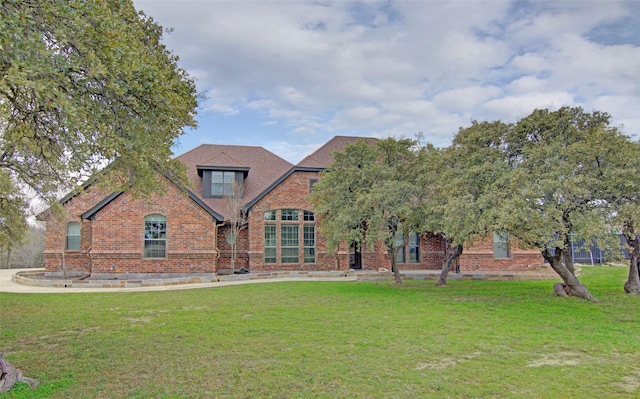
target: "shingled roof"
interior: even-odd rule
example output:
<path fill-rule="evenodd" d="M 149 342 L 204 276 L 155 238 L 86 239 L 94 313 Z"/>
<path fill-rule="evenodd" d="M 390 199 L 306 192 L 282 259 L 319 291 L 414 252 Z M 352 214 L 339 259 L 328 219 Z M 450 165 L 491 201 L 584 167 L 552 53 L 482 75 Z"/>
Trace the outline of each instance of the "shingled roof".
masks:
<path fill-rule="evenodd" d="M 317 150 L 300 161 L 297 166 L 301 167 L 320 168 L 326 168 L 334 161 L 333 153 L 337 151 L 342 151 L 347 144 L 353 143 L 359 140 L 364 140 L 368 143 L 372 144 L 376 142 L 377 138 L 348 136 L 336 136 L 326 143 Z"/>
<path fill-rule="evenodd" d="M 244 204 L 251 202 L 254 198 L 264 191 L 294 166 L 280 157 L 261 147 L 249 146 L 204 144 L 176 157 L 187 166 L 187 175 L 193 186 L 193 192 L 208 206 L 228 219 L 229 215 L 226 209 L 227 202 L 226 198 L 203 198 L 203 179 L 198 173 L 198 167 L 207 169 L 218 168 L 226 170 L 231 170 L 235 169 L 248 171 L 244 181 Z"/>

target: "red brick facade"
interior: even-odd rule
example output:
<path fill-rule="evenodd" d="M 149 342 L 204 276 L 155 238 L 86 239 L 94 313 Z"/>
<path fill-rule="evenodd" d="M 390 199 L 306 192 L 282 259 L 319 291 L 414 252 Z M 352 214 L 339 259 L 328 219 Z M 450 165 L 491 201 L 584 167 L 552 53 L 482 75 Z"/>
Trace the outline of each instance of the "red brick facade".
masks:
<path fill-rule="evenodd" d="M 67 202 L 64 207 L 68 214 L 60 221 L 52 217 L 47 220 L 47 234 L 45 256 L 45 271 L 52 276 L 62 274 L 64 265 L 69 275 L 85 275 L 90 273 L 94 275 L 147 274 L 172 274 L 213 273 L 216 269 L 218 254 L 216 246 L 216 223 L 208 213 L 174 185 L 167 180 L 166 191 L 161 195 L 156 195 L 146 198 L 136 198 L 126 192 L 118 196 L 97 212 L 93 218 L 81 219 L 81 215 L 105 198 L 104 193 L 90 187 Z M 161 258 L 144 258 L 144 218 L 150 215 L 163 215 L 166 219 L 166 256 Z M 66 250 L 66 232 L 68 222 L 81 222 L 81 237 L 80 250 Z"/>
<path fill-rule="evenodd" d="M 342 137 L 333 140 L 300 163 L 304 166 L 294 167 L 278 157 L 258 147 L 220 146 L 201 146 L 178 158 L 187 164 L 192 185 L 196 188 L 196 192 L 185 193 L 167 179 L 165 193 L 137 199 L 127 192 L 117 195 L 105 193 L 92 186 L 63 203 L 67 214 L 62 220 L 48 218 L 45 257 L 46 272 L 51 275 L 63 274 L 63 264 L 69 275 L 106 275 L 228 273 L 232 271 L 232 248 L 228 242 L 229 224 L 221 222 L 229 216 L 224 214 L 225 199 L 220 197 L 204 197 L 202 170 L 243 170 L 247 194 L 245 205 L 248 210 L 248 223 L 237 239 L 236 270 L 243 268 L 252 271 L 301 270 L 327 271 L 332 270 L 348 270 L 356 260 L 364 271 L 390 267 L 390 260 L 383 247 L 377 244 L 373 250 L 363 248 L 359 254 L 345 244 L 333 253 L 327 253 L 326 242 L 318 230 L 318 221 L 314 216 L 309 197 L 312 182 L 319 179 L 323 164 L 331 158 L 327 152 L 356 139 Z M 542 258 L 537 251 L 524 251 L 512 247 L 507 259 L 495 259 L 491 237 L 465 249 L 459 261 L 460 270 L 528 270 L 543 264 Z M 440 269 L 444 260 L 445 242 L 442 237 L 429 233 L 420 235 L 417 262 L 405 257 L 406 262 L 397 264 L 401 270 Z M 145 216 L 160 215 L 166 218 L 166 254 L 158 258 L 145 258 Z M 80 250 L 65 250 L 67 226 L 69 222 L 81 223 Z M 270 247 L 268 257 L 265 249 L 265 226 L 269 227 Z M 283 220 L 283 209 L 297 214 L 297 220 Z M 267 168 L 271 164 L 277 165 L 280 175 Z M 267 211 L 274 211 L 272 220 L 264 220 Z"/>

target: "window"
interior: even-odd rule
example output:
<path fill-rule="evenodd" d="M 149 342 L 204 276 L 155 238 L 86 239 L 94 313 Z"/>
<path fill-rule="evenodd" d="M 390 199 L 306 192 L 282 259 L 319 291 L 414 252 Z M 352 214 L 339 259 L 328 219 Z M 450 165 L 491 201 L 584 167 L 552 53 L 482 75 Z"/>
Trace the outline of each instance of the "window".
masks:
<path fill-rule="evenodd" d="M 419 234 L 417 233 L 412 233 L 414 232 L 410 233 L 408 246 L 409 252 L 409 262 L 412 263 L 419 263 L 419 245 L 420 241 Z"/>
<path fill-rule="evenodd" d="M 66 250 L 80 250 L 80 223 L 76 222 L 71 222 L 67 224 L 66 245 Z"/>
<path fill-rule="evenodd" d="M 211 171 L 211 196 L 232 196 L 234 193 L 234 189 L 236 178 L 236 173 L 232 171 Z"/>
<path fill-rule="evenodd" d="M 269 210 L 264 212 L 264 260 L 265 264 L 273 263 L 290 264 L 303 264 L 316 263 L 316 241 L 315 216 L 312 211 L 299 209 L 280 209 L 278 210 Z"/>
<path fill-rule="evenodd" d="M 315 219 L 314 213 L 309 211 L 306 211 L 306 209 L 303 213 L 303 220 L 306 221 L 314 221 Z"/>
<path fill-rule="evenodd" d="M 299 263 L 299 225 L 282 225 L 281 228 L 281 239 L 282 263 Z"/>
<path fill-rule="evenodd" d="M 166 218 L 161 215 L 151 215 L 144 218 L 145 227 L 144 234 L 144 258 L 162 258 L 166 257 Z"/>
<path fill-rule="evenodd" d="M 282 209 L 281 212 L 281 220 L 284 221 L 298 221 L 299 219 L 299 211 L 294 209 Z"/>
<path fill-rule="evenodd" d="M 412 231 L 409 235 L 409 241 L 407 245 L 404 245 L 404 234 L 399 232 L 396 241 L 396 246 L 403 246 L 398 249 L 396 257 L 397 263 L 407 263 L 407 251 L 409 255 L 408 263 L 419 263 L 419 234 Z"/>
<path fill-rule="evenodd" d="M 265 257 L 264 259 L 265 263 L 276 263 L 277 260 L 276 255 L 276 225 L 265 225 L 265 231 L 264 229 L 265 234 L 264 239 L 264 251 Z"/>
<path fill-rule="evenodd" d="M 311 225 L 305 225 L 303 230 L 304 252 L 304 263 L 315 263 L 315 226 Z"/>
<path fill-rule="evenodd" d="M 505 259 L 510 257 L 509 244 L 509 236 L 508 232 L 493 232 L 493 241 L 494 259 Z"/>
<path fill-rule="evenodd" d="M 275 221 L 276 219 L 276 211 L 274 210 L 271 210 L 264 212 L 264 220 L 267 221 Z"/>
<path fill-rule="evenodd" d="M 404 238 L 404 234 L 400 232 L 398 232 L 396 238 L 396 244 L 395 242 L 396 247 L 401 247 L 397 249 L 396 260 L 397 263 L 405 263 L 406 259 L 405 255 Z"/>
<path fill-rule="evenodd" d="M 314 185 L 318 182 L 318 179 L 309 179 L 309 192 L 311 193 L 312 190 Z"/>

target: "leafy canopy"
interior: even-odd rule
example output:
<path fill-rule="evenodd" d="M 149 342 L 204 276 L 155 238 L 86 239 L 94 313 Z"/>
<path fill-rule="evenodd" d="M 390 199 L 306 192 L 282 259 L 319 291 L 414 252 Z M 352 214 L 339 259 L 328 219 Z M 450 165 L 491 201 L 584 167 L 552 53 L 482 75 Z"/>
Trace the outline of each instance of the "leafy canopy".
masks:
<path fill-rule="evenodd" d="M 157 170 L 167 173 L 179 181 L 186 181 L 180 164 L 172 160 L 171 146 L 186 126 L 195 126 L 196 99 L 194 81 L 177 64 L 178 58 L 159 43 L 164 30 L 150 18 L 136 11 L 130 1 L 73 1 L 8 0 L 0 2 L 0 177 L 3 190 L 0 195 L 9 200 L 15 197 L 14 209 L 35 195 L 53 204 L 56 196 L 70 189 L 108 164 L 112 165 L 109 183 L 132 184 L 134 189 L 149 191 L 157 187 Z M 6 217 L 5 207 L 0 207 L 0 217 Z"/>

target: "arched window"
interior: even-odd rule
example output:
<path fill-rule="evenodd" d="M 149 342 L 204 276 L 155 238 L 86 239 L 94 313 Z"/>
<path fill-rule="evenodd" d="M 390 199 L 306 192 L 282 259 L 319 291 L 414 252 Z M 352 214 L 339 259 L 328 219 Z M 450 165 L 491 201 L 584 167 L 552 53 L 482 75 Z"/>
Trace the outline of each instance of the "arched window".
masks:
<path fill-rule="evenodd" d="M 67 224 L 66 241 L 66 250 L 80 250 L 80 235 L 81 227 L 79 222 L 71 222 Z"/>
<path fill-rule="evenodd" d="M 166 217 L 159 215 L 150 215 L 144 218 L 144 258 L 162 258 L 166 257 Z"/>

